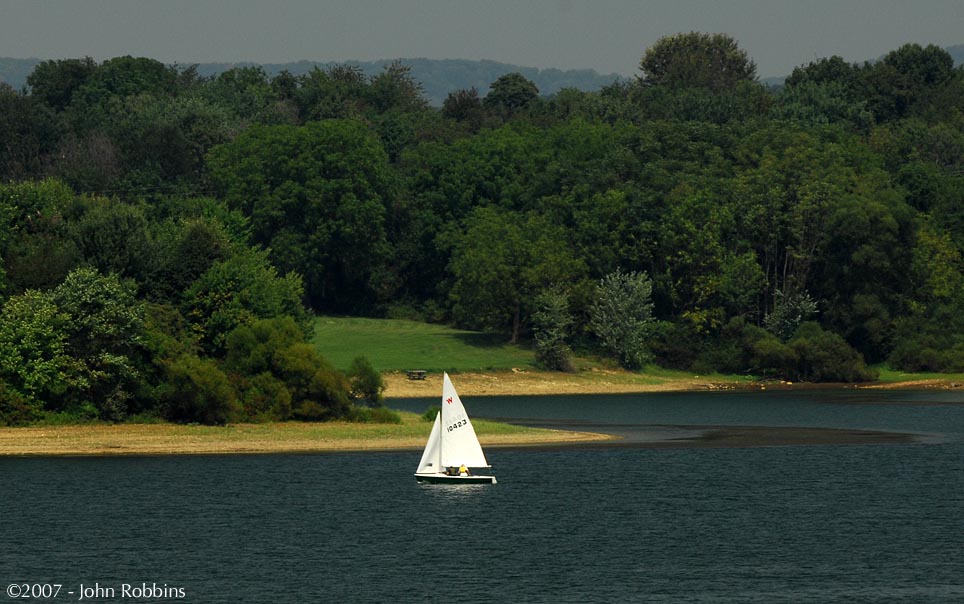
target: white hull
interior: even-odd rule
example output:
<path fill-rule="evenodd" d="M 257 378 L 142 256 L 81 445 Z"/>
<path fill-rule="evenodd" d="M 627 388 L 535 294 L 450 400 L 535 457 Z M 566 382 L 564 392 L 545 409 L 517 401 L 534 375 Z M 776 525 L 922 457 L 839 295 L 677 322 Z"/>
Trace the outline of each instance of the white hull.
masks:
<path fill-rule="evenodd" d="M 416 481 L 421 483 L 444 484 L 497 484 L 496 477 L 491 475 L 450 475 L 443 473 L 415 473 Z"/>

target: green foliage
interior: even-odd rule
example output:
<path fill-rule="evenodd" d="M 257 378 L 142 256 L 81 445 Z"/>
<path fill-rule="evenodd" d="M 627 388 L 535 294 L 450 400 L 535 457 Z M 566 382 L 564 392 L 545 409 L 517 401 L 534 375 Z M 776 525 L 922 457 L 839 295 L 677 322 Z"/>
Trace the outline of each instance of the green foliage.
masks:
<path fill-rule="evenodd" d="M 383 393 L 385 386 L 380 373 L 374 367 L 367 357 L 361 356 L 354 359 L 346 374 L 350 384 L 350 394 L 352 399 L 357 402 L 362 402 L 370 406 L 382 406 L 384 399 Z"/>
<path fill-rule="evenodd" d="M 249 324 L 258 319 L 285 316 L 293 316 L 306 334 L 309 327 L 307 313 L 301 305 L 302 289 L 301 279 L 292 272 L 282 277 L 270 263 L 266 252 L 250 249 L 244 250 L 225 260 L 215 263 L 194 282 L 183 295 L 182 313 L 191 323 L 204 350 L 211 354 L 220 355 L 225 351 L 227 335 L 238 326 Z"/>
<path fill-rule="evenodd" d="M 7 300 L 0 313 L 0 381 L 5 384 L 10 394 L 12 403 L 19 407 L 17 392 L 34 409 L 48 397 L 62 394 L 71 386 L 82 387 L 86 384 L 79 374 L 77 365 L 68 353 L 68 336 L 65 330 L 71 318 L 59 308 L 49 295 L 33 290 Z"/>
<path fill-rule="evenodd" d="M 350 411 L 347 419 L 352 422 L 361 423 L 394 424 L 401 424 L 402 420 L 401 415 L 397 412 L 386 407 L 382 406 L 372 408 L 366 407 L 353 406 Z"/>
<path fill-rule="evenodd" d="M 74 93 L 88 81 L 97 68 L 95 63 L 89 56 L 82 59 L 69 59 L 44 61 L 38 64 L 26 79 L 26 83 L 30 87 L 31 95 L 55 110 L 62 111 L 71 103 Z"/>
<path fill-rule="evenodd" d="M 640 367 L 650 358 L 646 343 L 652 328 L 652 282 L 645 273 L 632 272 L 626 273 L 618 270 L 600 280 L 594 292 L 594 300 L 589 309 L 590 317 L 589 327 L 600 340 L 605 348 L 615 355 L 624 367 L 635 369 Z"/>
<path fill-rule="evenodd" d="M 764 322 L 768 330 L 783 341 L 788 340 L 802 323 L 814 317 L 817 312 L 817 305 L 807 292 L 797 292 L 787 293 L 777 290 L 775 291 L 776 299 L 772 312 L 767 315 Z"/>
<path fill-rule="evenodd" d="M 71 232 L 74 245 L 86 262 L 104 274 L 112 273 L 145 283 L 155 268 L 150 264 L 155 260 L 147 216 L 143 207 L 127 204 L 104 198 L 91 198 L 84 201 L 83 215 L 72 225 Z"/>
<path fill-rule="evenodd" d="M 428 407 L 421 417 L 422 417 L 423 421 L 430 422 L 434 422 L 436 417 L 440 411 L 440 407 L 436 405 Z"/>
<path fill-rule="evenodd" d="M 314 347 L 304 342 L 305 334 L 291 316 L 260 320 L 251 324 L 237 327 L 227 337 L 227 349 L 224 367 L 234 378 L 241 395 L 241 399 L 247 418 L 257 420 L 269 419 L 280 421 L 295 418 L 314 421 L 343 418 L 349 411 L 352 386 L 347 377 L 336 370 L 322 357 Z M 376 393 L 365 392 L 373 397 Z"/>
<path fill-rule="evenodd" d="M 141 375 L 137 365 L 142 351 L 144 327 L 144 307 L 136 298 L 132 284 L 123 282 L 114 274 L 104 276 L 93 269 L 77 269 L 69 274 L 62 284 L 52 291 L 52 301 L 68 319 L 60 328 L 66 339 L 65 350 L 76 364 L 79 374 L 77 380 L 85 385 L 63 393 L 64 406 L 68 408 L 90 404 L 95 408 L 102 419 L 115 420 L 123 419 L 130 411 L 129 403 L 141 384 Z"/>
<path fill-rule="evenodd" d="M 18 426 L 27 424 L 39 418 L 41 414 L 40 402 L 29 398 L 11 387 L 5 382 L 0 379 L 0 425 Z"/>
<path fill-rule="evenodd" d="M 490 208 L 479 208 L 468 218 L 466 231 L 455 248 L 449 268 L 455 280 L 450 295 L 453 302 L 453 314 L 461 324 L 471 327 L 510 331 L 512 344 L 518 341 L 522 326 L 533 310 L 533 301 L 538 292 L 547 287 L 579 279 L 585 268 L 567 248 L 565 231 L 533 211 L 520 219 L 515 215 Z"/>
<path fill-rule="evenodd" d="M 538 97 L 539 91 L 535 84 L 519 73 L 515 72 L 501 76 L 490 85 L 490 90 L 483 101 L 483 105 L 490 110 L 496 111 L 508 116 L 531 105 Z"/>
<path fill-rule="evenodd" d="M 272 258 L 282 271 L 295 271 L 304 276 L 307 295 L 313 306 L 340 309 L 353 306 L 354 300 L 378 298 L 376 278 L 382 275 L 389 251 L 386 236 L 386 204 L 390 190 L 387 157 L 379 141 L 359 121 L 329 120 L 299 127 L 285 126 L 251 128 L 231 143 L 213 149 L 208 162 L 212 180 L 230 205 L 251 218 L 255 242 L 270 247 Z"/>
<path fill-rule="evenodd" d="M 647 84 L 672 87 L 706 88 L 717 91 L 729 88 L 742 81 L 753 81 L 756 76 L 756 65 L 729 35 L 721 34 L 709 34 L 698 32 L 689 32 L 663 37 L 645 52 L 640 62 L 643 82 Z"/>
<path fill-rule="evenodd" d="M 227 377 L 213 361 L 189 355 L 185 355 L 170 363 L 167 368 L 167 383 L 162 400 L 165 405 L 165 414 L 168 419 L 178 422 L 217 425 L 224 425 L 239 418 L 240 408 L 236 395 Z"/>
<path fill-rule="evenodd" d="M 806 381 L 822 382 L 831 381 L 854 382 L 868 381 L 876 378 L 876 373 L 867 368 L 862 357 L 839 335 L 822 329 L 815 323 L 803 323 L 788 344 L 797 357 L 796 379 Z"/>
<path fill-rule="evenodd" d="M 385 320 L 372 332 L 349 332 L 346 318 L 312 342 L 344 370 L 361 352 L 381 369 L 408 369 L 415 348 L 432 370 L 533 365 L 566 366 L 568 340 L 586 346 L 594 335 L 621 364 L 638 367 L 650 351 L 661 364 L 704 371 L 722 369 L 806 380 L 866 379 L 862 358 L 909 368 L 951 370 L 961 367 L 964 306 L 964 75 L 938 47 L 908 44 L 861 66 L 833 56 L 796 69 L 782 89 L 767 89 L 755 81 L 755 65 L 730 36 L 690 32 L 664 38 L 643 54 L 639 80 L 616 82 L 595 93 L 566 88 L 542 99 L 533 72 L 487 72 L 490 90 L 451 93 L 440 109 L 427 107 L 412 63 L 381 64 L 378 73 L 345 64 L 276 75 L 257 67 L 230 68 L 213 78 L 146 58 L 40 61 L 22 93 L 0 84 L 0 299 L 0 372 L 10 417 L 46 416 L 114 419 L 157 411 L 171 382 L 217 392 L 211 367 L 223 373 L 237 402 L 229 416 L 249 419 L 350 417 L 353 385 L 305 343 L 312 324 L 302 304 L 331 312 L 426 319 L 486 330 L 487 334 Z M 594 283 L 630 268 L 650 278 L 645 300 L 622 309 L 632 335 L 603 335 Z M 506 345 L 532 337 L 536 350 Z M 820 327 L 806 323 L 820 308 Z"/>
<path fill-rule="evenodd" d="M 567 342 L 574 319 L 569 310 L 569 296 L 560 290 L 549 289 L 540 293 L 535 300 L 536 308 L 532 318 L 536 350 L 536 361 L 545 368 L 560 371 L 573 371 L 572 354 Z"/>

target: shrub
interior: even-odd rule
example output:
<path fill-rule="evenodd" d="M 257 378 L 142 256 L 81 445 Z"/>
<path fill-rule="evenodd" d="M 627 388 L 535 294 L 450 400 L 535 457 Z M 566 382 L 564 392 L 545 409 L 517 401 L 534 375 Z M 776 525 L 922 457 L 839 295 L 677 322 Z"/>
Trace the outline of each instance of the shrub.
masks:
<path fill-rule="evenodd" d="M 238 388 L 241 395 L 241 403 L 245 419 L 253 421 L 284 421 L 291 418 L 292 412 L 292 395 L 284 383 L 274 377 L 270 373 L 264 372 L 247 379 L 241 379 Z"/>
<path fill-rule="evenodd" d="M 184 355 L 168 365 L 168 384 L 163 395 L 168 419 L 178 422 L 214 425 L 223 425 L 235 420 L 239 415 L 241 410 L 235 393 L 227 377 L 213 361 L 188 355 Z"/>
<path fill-rule="evenodd" d="M 401 416 L 396 412 L 386 407 L 376 407 L 372 408 L 366 407 L 352 406 L 347 417 L 348 421 L 359 423 L 402 424 Z"/>
<path fill-rule="evenodd" d="M 350 385 L 350 395 L 353 400 L 360 401 L 372 406 L 378 406 L 383 404 L 383 394 L 385 387 L 384 382 L 380 374 L 366 357 L 362 356 L 354 359 L 347 373 Z"/>
<path fill-rule="evenodd" d="M 9 386 L 4 382 L 0 380 L 0 424 L 14 426 L 27 424 L 39 418 L 41 405 Z"/>
<path fill-rule="evenodd" d="M 822 329 L 817 323 L 810 322 L 801 324 L 788 344 L 797 356 L 797 379 L 818 382 L 835 381 L 852 382 L 869 381 L 877 378 L 876 372 L 868 368 L 860 354 L 855 350 L 839 335 Z"/>

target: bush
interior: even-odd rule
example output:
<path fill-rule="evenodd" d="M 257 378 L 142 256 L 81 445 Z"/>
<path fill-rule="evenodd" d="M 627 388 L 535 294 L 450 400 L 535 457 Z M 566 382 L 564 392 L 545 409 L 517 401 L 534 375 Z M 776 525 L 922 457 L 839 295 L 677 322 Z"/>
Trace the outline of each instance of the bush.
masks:
<path fill-rule="evenodd" d="M 4 382 L 0 380 L 0 424 L 14 426 L 28 424 L 40 417 L 40 404 L 32 400 L 9 386 Z"/>
<path fill-rule="evenodd" d="M 227 377 L 213 361 L 189 355 L 185 355 L 168 365 L 168 383 L 163 396 L 167 418 L 176 422 L 222 425 L 237 419 L 241 410 L 237 397 Z"/>
<path fill-rule="evenodd" d="M 353 406 L 350 410 L 347 417 L 348 421 L 359 423 L 402 424 L 401 416 L 396 412 L 386 407 L 377 407 L 371 408 L 367 407 Z"/>
<path fill-rule="evenodd" d="M 383 404 L 383 394 L 385 387 L 383 380 L 380 374 L 366 357 L 362 356 L 354 359 L 347 373 L 350 385 L 350 395 L 353 400 L 363 402 L 371 406 L 378 406 Z"/>
<path fill-rule="evenodd" d="M 258 422 L 267 421 L 284 421 L 290 419 L 292 412 L 292 396 L 286 385 L 269 373 L 265 372 L 246 379 L 239 379 L 238 388 L 241 395 L 241 403 L 245 419 Z"/>
<path fill-rule="evenodd" d="M 440 406 L 431 406 L 421 416 L 423 420 L 429 422 L 433 422 L 440 411 Z"/>
<path fill-rule="evenodd" d="M 877 378 L 877 373 L 867 367 L 861 355 L 855 350 L 839 335 L 822 329 L 815 323 L 810 322 L 801 324 L 788 344 L 797 356 L 797 379 L 818 382 L 836 381 L 851 382 L 869 381 Z"/>

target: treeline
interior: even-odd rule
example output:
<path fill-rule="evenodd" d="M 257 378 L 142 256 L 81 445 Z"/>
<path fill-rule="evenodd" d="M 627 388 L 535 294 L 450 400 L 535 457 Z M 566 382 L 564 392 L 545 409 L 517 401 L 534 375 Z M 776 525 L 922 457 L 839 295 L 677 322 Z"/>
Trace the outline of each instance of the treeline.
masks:
<path fill-rule="evenodd" d="M 551 68 L 535 68 L 487 60 L 407 58 L 397 60 L 410 70 L 411 77 L 421 85 L 424 97 L 431 105 L 439 107 L 451 91 L 475 87 L 482 93 L 488 93 L 488 85 L 504 74 L 518 72 L 535 83 L 544 95 L 551 94 L 567 87 L 593 92 L 619 79 L 618 74 L 601 74 L 591 69 L 579 69 L 563 70 Z M 302 60 L 297 62 L 271 63 L 236 62 L 230 63 L 200 63 L 193 67 L 200 76 L 213 78 L 224 72 L 240 68 L 260 68 L 271 78 L 285 71 L 294 76 L 305 75 L 316 69 L 323 71 L 346 64 L 332 61 L 324 62 Z M 6 82 L 15 89 L 19 89 L 25 85 L 28 76 L 41 61 L 37 59 L 17 59 L 0 57 L 0 82 Z M 377 75 L 394 62 L 390 60 L 352 61 L 347 64 L 359 70 L 368 77 Z"/>
<path fill-rule="evenodd" d="M 292 410 L 270 411 L 280 417 L 345 415 L 333 372 L 305 346 L 308 310 L 444 321 L 533 340 L 544 364 L 566 369 L 570 348 L 598 351 L 631 368 L 650 362 L 702 371 L 744 372 L 807 380 L 860 380 L 874 377 L 866 365 L 884 362 L 904 370 L 964 371 L 964 130 L 964 73 L 944 50 L 906 44 L 873 64 L 848 64 L 836 56 L 799 67 L 776 92 L 757 83 L 754 64 L 729 36 L 692 33 L 666 37 L 643 54 L 638 78 L 589 93 L 568 89 L 546 98 L 520 73 L 499 77 L 484 96 L 474 89 L 452 92 L 439 110 L 429 106 L 408 69 L 398 63 L 371 77 L 348 65 L 270 77 L 259 68 L 238 68 L 210 78 L 144 58 L 44 61 L 28 76 L 28 91 L 0 90 L 0 175 L 3 179 L 4 331 L 0 361 L 5 400 L 42 401 L 48 410 L 119 401 L 123 415 L 149 406 L 186 419 L 176 405 L 221 391 L 252 417 L 285 386 Z M 76 330 L 90 309 L 71 307 L 68 298 L 87 286 L 139 313 L 130 333 L 85 348 Z M 44 308 L 53 315 L 51 348 L 41 355 L 29 323 Z M 42 366 L 59 353 L 67 364 L 43 378 L 20 375 L 24 366 Z M 101 382 L 97 354 L 127 358 L 110 380 Z M 247 353 L 258 342 L 297 352 Z M 177 385 L 202 394 L 170 393 Z"/>

